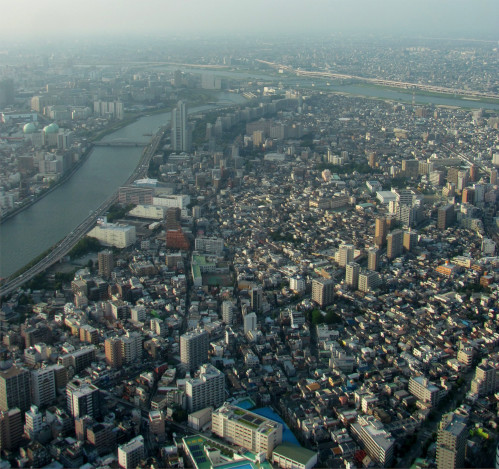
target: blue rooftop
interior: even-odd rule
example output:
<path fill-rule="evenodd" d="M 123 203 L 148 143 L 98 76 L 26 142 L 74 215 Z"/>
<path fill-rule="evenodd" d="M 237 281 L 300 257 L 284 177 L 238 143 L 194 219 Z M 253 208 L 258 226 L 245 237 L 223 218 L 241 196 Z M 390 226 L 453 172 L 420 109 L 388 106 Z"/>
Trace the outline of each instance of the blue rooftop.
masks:
<path fill-rule="evenodd" d="M 252 412 L 259 415 L 275 421 L 283 425 L 283 441 L 294 445 L 301 446 L 295 436 L 280 416 L 269 407 L 265 407 L 253 410 Z"/>

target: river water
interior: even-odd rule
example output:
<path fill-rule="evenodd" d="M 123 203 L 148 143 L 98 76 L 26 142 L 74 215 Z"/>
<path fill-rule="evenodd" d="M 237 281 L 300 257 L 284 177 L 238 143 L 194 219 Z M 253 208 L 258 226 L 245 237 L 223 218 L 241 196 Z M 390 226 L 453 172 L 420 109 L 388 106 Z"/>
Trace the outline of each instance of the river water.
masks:
<path fill-rule="evenodd" d="M 120 187 L 133 171 L 139 160 L 143 149 L 139 147 L 98 147 L 93 150 L 84 164 L 69 180 L 32 206 L 0 225 L 0 277 L 6 277 L 21 268 L 64 237 L 83 221 L 87 216 Z M 369 85 L 327 85 L 326 80 L 314 80 L 282 75 L 282 83 L 293 87 L 307 82 L 307 89 L 314 82 L 316 90 L 333 91 L 397 101 L 412 101 L 412 95 Z M 128 140 L 147 144 L 152 137 L 143 134 L 152 134 L 170 121 L 171 112 L 162 114 L 145 116 L 133 123 L 107 136 L 102 140 Z M 415 95 L 416 103 L 499 110 L 499 104 L 481 103 L 459 99 Z M 190 109 L 189 114 L 212 108 L 241 103 L 245 101 L 240 95 L 229 93 L 219 93 L 218 105 L 208 105 Z M 276 76 L 229 71 L 208 72 L 217 76 L 261 80 L 276 80 Z M 202 73 L 195 69 L 181 68 L 194 73 Z M 175 67 L 161 67 L 170 69 Z"/>
<path fill-rule="evenodd" d="M 144 147 L 95 147 L 82 166 L 73 175 L 70 179 L 30 207 L 0 225 L 0 277 L 7 277 L 21 268 L 63 238 L 80 224 L 84 219 L 123 184 L 137 166 Z M 103 138 L 107 141 L 115 139 L 142 142 L 146 145 L 152 137 L 143 134 L 152 134 L 170 121 L 171 113 L 166 113 L 142 117 L 135 122 Z M 189 109 L 190 114 L 216 107 L 221 107 L 246 102 L 240 95 L 229 93 L 219 93 L 218 105 L 207 105 Z"/>

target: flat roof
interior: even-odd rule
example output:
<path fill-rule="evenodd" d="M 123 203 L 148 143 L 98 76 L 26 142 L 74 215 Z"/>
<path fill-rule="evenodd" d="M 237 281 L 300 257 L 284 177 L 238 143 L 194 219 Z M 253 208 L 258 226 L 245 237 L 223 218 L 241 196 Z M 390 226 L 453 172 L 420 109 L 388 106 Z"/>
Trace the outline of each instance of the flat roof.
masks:
<path fill-rule="evenodd" d="M 273 454 L 277 454 L 299 463 L 305 465 L 314 457 L 318 454 L 317 453 L 308 449 L 293 444 L 287 443 L 282 443 L 273 450 Z"/>

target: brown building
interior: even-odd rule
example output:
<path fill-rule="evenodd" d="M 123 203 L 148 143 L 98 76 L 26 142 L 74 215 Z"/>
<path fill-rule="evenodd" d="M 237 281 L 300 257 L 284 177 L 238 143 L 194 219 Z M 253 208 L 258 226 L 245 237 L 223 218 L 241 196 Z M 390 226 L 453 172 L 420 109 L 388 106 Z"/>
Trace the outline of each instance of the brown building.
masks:
<path fill-rule="evenodd" d="M 100 275 L 106 278 L 110 276 L 112 271 L 114 268 L 114 260 L 112 251 L 108 250 L 105 250 L 98 253 L 98 271 Z"/>
<path fill-rule="evenodd" d="M 14 450 L 18 448 L 20 444 L 24 429 L 23 428 L 23 417 L 19 408 L 14 408 L 8 411 L 0 411 L 0 450 Z"/>
<path fill-rule="evenodd" d="M 0 372 L 0 410 L 7 411 L 17 407 L 23 412 L 27 411 L 30 407 L 31 403 L 31 385 L 30 374 L 28 370 L 14 366 L 13 366 L 7 370 Z"/>
<path fill-rule="evenodd" d="M 190 250 L 190 244 L 189 240 L 181 228 L 174 230 L 168 230 L 166 234 L 166 246 L 167 248 L 183 250 Z"/>
<path fill-rule="evenodd" d="M 374 243 L 379 247 L 383 246 L 385 243 L 388 230 L 387 222 L 386 218 L 376 218 L 375 233 L 374 239 Z"/>
<path fill-rule="evenodd" d="M 105 342 L 105 350 L 106 362 L 111 366 L 117 368 L 121 367 L 123 363 L 123 359 L 121 339 L 117 338 L 108 338 Z"/>

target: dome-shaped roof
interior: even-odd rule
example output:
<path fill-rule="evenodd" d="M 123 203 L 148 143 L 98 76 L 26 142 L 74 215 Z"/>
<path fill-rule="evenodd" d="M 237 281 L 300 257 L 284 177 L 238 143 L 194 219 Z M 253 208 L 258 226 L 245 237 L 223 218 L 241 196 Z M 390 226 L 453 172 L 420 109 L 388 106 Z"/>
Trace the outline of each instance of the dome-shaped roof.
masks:
<path fill-rule="evenodd" d="M 30 122 L 30 123 L 25 124 L 23 128 L 23 132 L 26 134 L 30 134 L 36 132 L 36 127 L 34 123 Z"/>
<path fill-rule="evenodd" d="M 51 124 L 45 127 L 44 127 L 43 131 L 46 133 L 57 133 L 59 129 L 58 125 L 55 123 L 51 123 Z"/>

